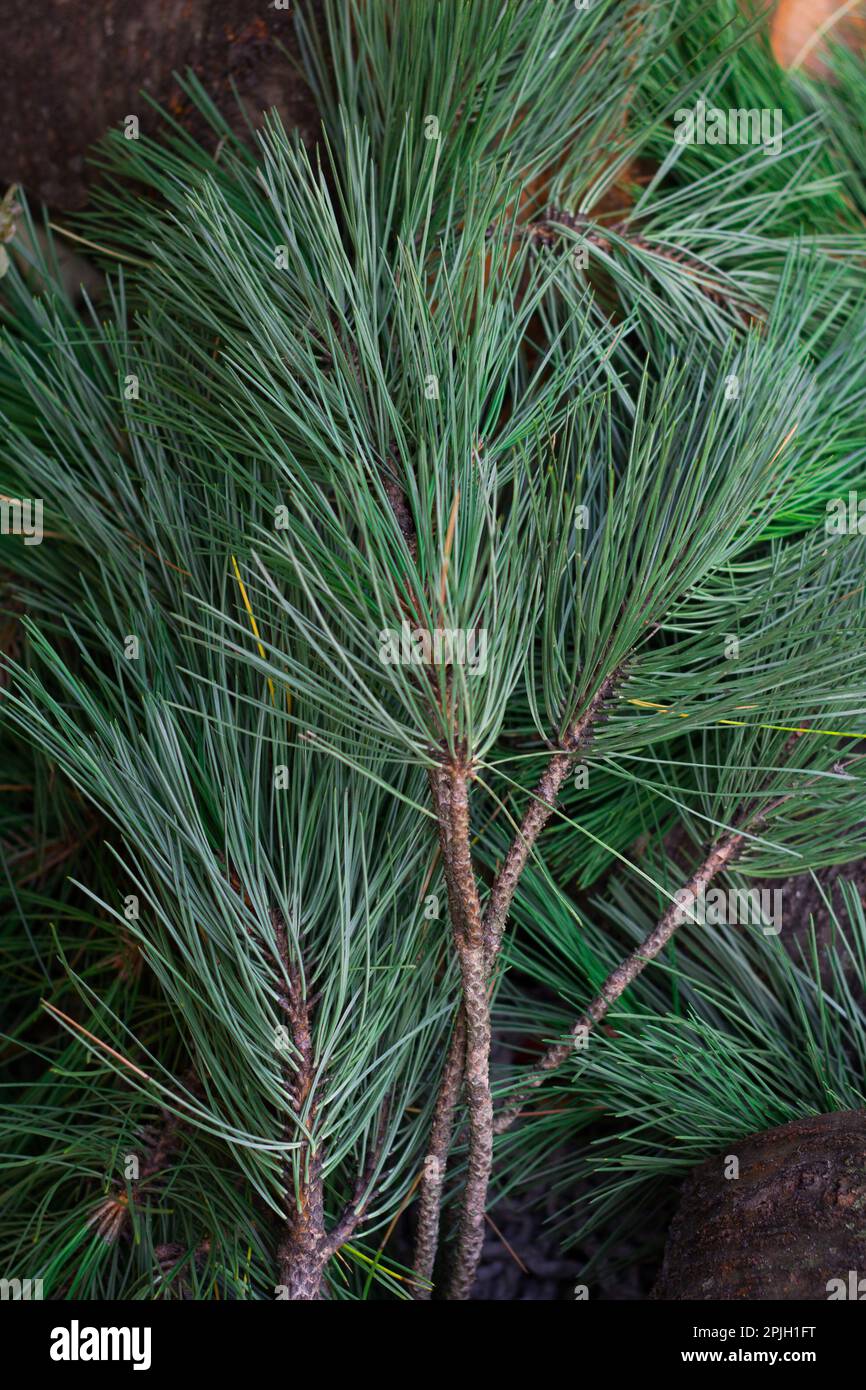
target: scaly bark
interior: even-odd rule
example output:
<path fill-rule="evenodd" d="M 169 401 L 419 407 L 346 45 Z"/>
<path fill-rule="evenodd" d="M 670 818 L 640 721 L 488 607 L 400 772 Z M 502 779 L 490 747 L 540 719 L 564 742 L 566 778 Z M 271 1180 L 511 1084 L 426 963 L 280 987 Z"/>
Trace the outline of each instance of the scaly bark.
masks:
<path fill-rule="evenodd" d="M 496 876 L 482 917 L 483 975 L 486 1001 L 487 985 L 496 963 L 510 907 L 521 875 L 541 832 L 555 810 L 560 790 L 576 754 L 587 747 L 604 715 L 604 706 L 614 694 L 625 670 L 622 664 L 603 682 L 582 715 L 572 724 L 561 749 L 552 755 L 534 791 L 520 826 Z M 438 1247 L 442 1189 L 466 1060 L 467 1023 L 464 1004 L 456 1022 L 440 1082 L 420 1192 L 413 1267 L 422 1281 L 416 1294 L 417 1299 L 428 1299 Z M 447 792 L 438 773 L 430 780 L 437 814 Z M 480 1234 L 483 1242 L 483 1214 Z"/>
<path fill-rule="evenodd" d="M 454 1262 L 446 1296 L 455 1299 L 467 1299 L 483 1246 L 486 1197 L 492 1160 L 493 1110 L 489 1079 L 490 1022 L 485 965 L 483 920 L 471 856 L 468 789 L 469 771 L 460 761 L 440 764 L 431 774 L 431 789 L 439 826 L 440 841 L 452 929 L 460 968 L 466 1036 L 464 1078 L 467 1102 L 469 1134 L 468 1172 L 464 1189 Z"/>
<path fill-rule="evenodd" d="M 655 1300 L 793 1300 L 862 1299 L 866 1286 L 866 1233 L 862 1214 L 866 1201 L 866 1111 L 854 1110 L 802 1118 L 757 1135 L 731 1140 L 727 1150 L 695 1168 L 684 1184 L 680 1205 L 669 1232 L 660 1277 L 650 1297 Z M 729 1158 L 738 1161 L 737 1179 L 730 1180 Z"/>
<path fill-rule="evenodd" d="M 312 1140 L 304 1134 L 299 1145 L 297 1168 L 289 1161 L 286 1172 L 287 1203 L 284 1234 L 278 1249 L 279 1280 L 290 1300 L 316 1300 L 320 1298 L 325 1264 L 327 1260 L 321 1156 Z M 277 955 L 284 971 L 288 992 L 281 1000 L 296 1053 L 293 1066 L 286 1065 L 287 1106 L 291 1116 L 286 1128 L 286 1141 L 294 1141 L 296 1133 L 295 1115 L 304 1117 L 305 1128 L 312 1134 L 315 1125 L 316 1103 L 313 1095 L 315 1068 L 311 1010 L 298 967 L 290 955 L 286 925 L 280 912 L 271 913 Z"/>
<path fill-rule="evenodd" d="M 416 1289 L 415 1298 L 420 1301 L 429 1300 L 439 1240 L 440 1211 L 447 1159 L 451 1144 L 455 1112 L 462 1087 L 465 1061 L 466 1027 L 462 1001 L 454 1026 L 436 1100 L 419 1196 L 413 1263 L 413 1268 L 420 1281 Z"/>
<path fill-rule="evenodd" d="M 286 1185 L 288 1195 L 283 1236 L 278 1247 L 279 1280 L 289 1300 L 316 1301 L 323 1297 L 324 1275 L 328 1260 L 352 1235 L 363 1216 L 370 1187 L 382 1147 L 388 1108 L 388 1102 L 382 1108 L 377 1137 L 351 1198 L 333 1228 L 328 1232 L 325 1221 L 322 1147 L 304 1132 L 299 1143 L 297 1168 L 287 1166 Z M 287 1067 L 287 1096 L 291 1117 L 285 1131 L 287 1140 L 295 1141 L 297 1128 L 294 1116 L 303 1116 L 305 1128 L 311 1136 L 314 1132 L 317 1108 L 314 1092 L 316 1067 L 311 1003 L 304 993 L 301 974 L 290 954 L 286 925 L 281 913 L 275 910 L 271 914 L 277 956 L 283 968 L 289 992 L 281 998 L 297 1056 L 293 1068 Z"/>
<path fill-rule="evenodd" d="M 322 1297 L 322 1285 L 325 1267 L 329 1254 L 324 1223 L 324 1209 L 320 1156 L 311 1156 L 309 1160 L 309 1169 L 301 1178 L 298 1194 L 290 1194 L 286 1217 L 285 1233 L 278 1250 L 280 1284 L 286 1289 L 288 1300 L 315 1301 Z"/>

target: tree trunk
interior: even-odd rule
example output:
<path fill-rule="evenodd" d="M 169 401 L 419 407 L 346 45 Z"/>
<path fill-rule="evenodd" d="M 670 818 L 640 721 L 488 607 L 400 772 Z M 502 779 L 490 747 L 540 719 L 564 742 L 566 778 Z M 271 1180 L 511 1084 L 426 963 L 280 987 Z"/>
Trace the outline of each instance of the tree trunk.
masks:
<path fill-rule="evenodd" d="M 173 74 L 192 68 L 231 125 L 240 132 L 244 127 L 231 90 L 236 88 L 254 124 L 263 110 L 276 106 L 288 127 L 297 126 L 308 143 L 318 132 L 318 116 L 306 85 L 277 46 L 279 42 L 298 55 L 290 5 L 250 5 L 248 0 L 134 0 L 57 0 L 50 6 L 34 6 L 30 0 L 5 0 L 2 20 L 3 80 L 0 84 L 0 192 L 14 181 L 30 195 L 61 209 L 83 207 L 92 173 L 85 161 L 90 148 L 112 126 L 120 128 L 127 114 L 137 115 L 144 134 L 156 126 L 157 116 L 141 94 L 142 88 L 211 149 L 215 140 L 176 83 Z"/>
<path fill-rule="evenodd" d="M 662 1269 L 651 1298 L 661 1300 L 821 1300 L 857 1297 L 858 1280 L 863 1279 L 862 1296 L 866 1300 L 866 1109 L 808 1117 L 731 1144 L 728 1152 L 704 1163 L 687 1178 L 677 1213 L 670 1228 Z"/>

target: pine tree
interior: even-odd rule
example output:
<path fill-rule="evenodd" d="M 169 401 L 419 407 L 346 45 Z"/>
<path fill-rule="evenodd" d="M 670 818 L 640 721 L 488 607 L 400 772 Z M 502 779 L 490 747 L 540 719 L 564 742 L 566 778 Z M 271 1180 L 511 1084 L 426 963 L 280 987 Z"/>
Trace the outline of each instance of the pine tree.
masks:
<path fill-rule="evenodd" d="M 866 852 L 862 807 L 866 604 L 858 491 L 864 484 L 864 158 L 853 133 L 863 65 L 839 53 L 835 86 L 786 75 L 773 61 L 764 28 L 730 0 L 665 4 L 327 0 L 322 29 L 301 9 L 298 35 L 324 127 L 315 151 L 271 118 L 243 143 L 190 76 L 184 88 L 214 132 L 197 144 L 166 116 L 158 139 L 106 138 L 99 193 L 76 231 L 106 271 L 105 299 L 78 309 L 59 277 L 51 238 L 14 247 L 2 288 L 3 496 L 44 500 L 44 545 L 5 538 L 4 733 L 10 758 L 4 962 L 12 987 L 3 1143 L 5 1257 L 59 1298 L 470 1297 L 492 1202 L 568 1141 L 562 1180 L 591 1176 L 613 1229 L 661 1171 L 677 1174 L 730 1140 L 815 1110 L 862 1105 L 863 1011 L 843 961 L 864 977 L 864 919 L 852 893 L 827 987 L 758 922 L 746 933 L 697 922 L 693 904 L 710 890 L 848 863 Z M 782 145 L 678 143 L 675 122 L 697 103 L 782 112 Z M 612 1163 L 578 1138 L 600 1105 L 616 1118 Z M 491 1070 L 492 1042 L 530 1033 L 539 1059 Z M 388 1253 L 398 1220 L 414 1231 L 411 1262 Z M 776 1070 L 792 1035 L 808 1050 Z"/>

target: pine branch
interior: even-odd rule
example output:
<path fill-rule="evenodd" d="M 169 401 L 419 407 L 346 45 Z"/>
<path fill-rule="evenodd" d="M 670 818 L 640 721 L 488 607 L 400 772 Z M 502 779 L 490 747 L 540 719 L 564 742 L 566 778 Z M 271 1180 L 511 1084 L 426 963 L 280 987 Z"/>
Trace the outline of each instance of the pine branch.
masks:
<path fill-rule="evenodd" d="M 392 438 L 389 442 L 386 462 L 381 471 L 381 481 L 392 512 L 411 556 L 416 559 L 418 546 L 416 529 L 411 509 L 404 489 L 399 480 L 399 459 L 397 441 Z M 371 424 L 374 418 L 371 401 L 365 385 L 358 346 L 350 334 L 344 331 L 336 312 L 331 311 L 328 316 L 337 341 L 341 349 L 351 377 L 360 395 L 370 410 Z M 340 365 L 337 359 L 325 345 L 321 335 L 313 329 L 313 335 L 322 344 L 325 355 L 325 364 L 330 371 L 337 371 Z"/>
<path fill-rule="evenodd" d="M 524 817 L 495 880 L 485 909 L 484 924 L 486 962 L 488 974 L 496 963 L 509 910 L 522 873 L 539 835 L 555 810 L 559 793 L 575 755 L 588 746 L 603 715 L 604 706 L 614 695 L 625 673 L 626 662 L 622 662 L 602 683 L 585 710 L 573 724 L 563 742 L 563 750 L 554 753 L 534 790 Z"/>
<path fill-rule="evenodd" d="M 290 1111 L 301 1116 L 307 1111 L 299 1159 L 299 1192 L 293 1197 L 292 1173 L 287 1174 L 288 1202 L 286 1212 L 286 1229 L 278 1251 L 280 1283 L 286 1288 L 290 1300 L 317 1300 L 321 1295 L 321 1284 L 328 1255 L 324 1213 L 324 1191 L 322 1175 L 322 1155 L 309 1136 L 314 1126 L 317 1104 L 313 1094 L 315 1078 L 311 1006 L 303 991 L 303 984 L 297 964 L 290 959 L 286 925 L 281 914 L 275 909 L 272 914 L 277 953 L 288 983 L 288 993 L 282 1000 L 298 1058 L 293 1070 L 288 1070 L 287 1091 Z M 291 1119 L 286 1141 L 294 1141 L 296 1123 Z"/>
<path fill-rule="evenodd" d="M 692 901 L 704 893 L 711 881 L 734 860 L 746 841 L 748 833 L 756 828 L 774 811 L 791 799 L 793 792 L 779 796 L 766 805 L 755 804 L 743 810 L 736 819 L 735 827 L 715 843 L 704 861 L 682 888 L 655 927 L 638 947 L 626 957 L 606 979 L 597 996 L 577 1020 L 567 1041 L 549 1046 L 531 1072 L 494 1120 L 494 1133 L 506 1132 L 518 1117 L 525 1101 L 552 1071 L 557 1070 L 603 1018 L 614 1003 L 668 943 L 678 928 L 689 919 L 681 900 Z M 783 758 L 787 756 L 802 734 L 795 733 L 786 741 Z M 834 764 L 833 772 L 844 773 L 847 761 Z"/>
<path fill-rule="evenodd" d="M 161 1124 L 147 1127 L 141 1136 L 145 1143 L 143 1159 L 139 1167 L 137 1182 L 153 1179 L 165 1169 L 170 1160 L 177 1152 L 185 1122 L 184 1118 L 169 1111 L 163 1111 Z M 131 1202 L 126 1187 L 118 1185 L 111 1194 L 100 1201 L 88 1223 L 94 1225 L 104 1240 L 111 1243 L 132 1232 Z M 186 1078 L 187 1088 L 196 1091 L 199 1087 L 193 1074 Z"/>
<path fill-rule="evenodd" d="M 319 1102 L 313 1095 L 316 1067 L 313 1034 L 313 1003 L 304 993 L 300 969 L 290 957 L 286 924 L 279 910 L 271 910 L 277 955 L 288 981 L 288 994 L 280 997 L 299 1059 L 288 1081 L 288 1098 L 293 1116 L 287 1136 L 294 1140 L 297 1125 L 294 1116 L 305 1116 L 299 1151 L 299 1190 L 294 1201 L 290 1198 L 286 1213 L 286 1227 L 278 1252 L 280 1280 L 290 1300 L 315 1301 L 322 1297 L 322 1282 L 328 1260 L 352 1237 L 365 1212 L 370 1196 L 370 1188 L 383 1149 L 389 1105 L 382 1105 L 376 1139 L 355 1185 L 353 1194 L 334 1226 L 327 1231 L 324 1212 L 323 1149 L 311 1138 Z M 286 1187 L 291 1191 L 293 1183 L 289 1173 Z"/>
<path fill-rule="evenodd" d="M 437 813 L 450 914 L 461 974 L 466 1039 L 464 1077 L 467 1099 L 469 1131 L 468 1172 L 463 1194 L 457 1244 L 447 1295 L 451 1299 L 468 1299 L 483 1246 L 486 1197 L 492 1161 L 493 1133 L 493 1110 L 489 1076 L 491 1033 L 485 962 L 483 921 L 471 855 L 468 788 L 469 770 L 460 762 L 440 766 L 431 773 L 431 791 Z"/>
<path fill-rule="evenodd" d="M 706 298 L 718 308 L 735 311 L 746 325 L 753 319 L 762 319 L 766 315 L 760 306 L 739 301 L 731 288 L 709 273 L 707 265 L 679 248 L 649 239 L 632 228 L 628 219 L 610 225 L 612 234 L 633 248 L 680 266 Z M 542 217 L 530 224 L 524 233 L 537 243 L 550 246 L 561 240 L 561 228 L 566 228 L 583 236 L 587 242 L 607 255 L 613 255 L 614 245 L 601 226 L 595 223 L 585 214 L 573 214 L 564 209 L 548 208 Z"/>
<path fill-rule="evenodd" d="M 498 1134 L 505 1132 L 518 1117 L 525 1101 L 550 1073 L 558 1069 L 582 1042 L 591 1028 L 603 1018 L 611 1006 L 669 941 L 683 920 L 682 911 L 678 901 L 674 901 L 648 936 L 609 976 L 596 997 L 574 1026 L 568 1041 L 550 1046 L 535 1065 L 532 1072 L 494 1120 L 494 1131 Z M 732 832 L 717 842 L 704 862 L 688 881 L 683 891 L 697 895 L 704 891 L 714 877 L 730 862 L 745 840 L 742 832 Z"/>
<path fill-rule="evenodd" d="M 345 1207 L 339 1219 L 326 1238 L 325 1247 L 329 1257 L 337 1252 L 352 1236 L 363 1217 L 370 1200 L 370 1188 L 384 1147 L 385 1133 L 390 1107 L 390 1103 L 387 1099 L 382 1108 L 376 1139 L 370 1151 L 366 1164 L 357 1179 L 352 1197 Z"/>
<path fill-rule="evenodd" d="M 211 1249 L 211 1240 L 206 1236 L 192 1251 L 178 1242 L 167 1242 L 154 1247 L 154 1253 L 161 1275 L 161 1279 L 170 1284 L 183 1295 L 187 1293 L 188 1285 L 183 1276 L 176 1276 L 175 1272 L 180 1264 L 190 1261 L 197 1274 L 200 1275 Z"/>
<path fill-rule="evenodd" d="M 175 1034 L 198 1059 L 209 1093 L 190 1120 L 205 1135 L 192 1163 L 172 1166 L 172 1220 L 156 1211 L 141 1246 L 171 1270 L 176 1252 L 236 1283 L 259 1200 L 278 1213 L 278 1267 L 292 1299 L 324 1297 L 329 1261 L 363 1221 L 380 1167 L 389 1165 L 375 1221 L 410 1200 L 423 1153 L 415 1264 L 424 1285 L 433 1278 L 446 1169 L 465 1080 L 469 1162 L 448 1297 L 468 1298 L 482 1245 L 493 1140 L 490 993 L 510 914 L 533 925 L 513 949 L 557 934 L 530 881 L 573 881 L 577 838 L 612 857 L 635 821 L 675 814 L 727 827 L 688 884 L 697 890 L 731 863 L 778 788 L 762 782 L 779 744 L 739 731 L 746 708 L 766 731 L 804 722 L 812 709 L 860 710 L 862 681 L 846 653 L 862 649 L 862 629 L 842 602 L 838 652 L 811 615 L 826 581 L 780 568 L 766 615 L 752 601 L 777 564 L 760 548 L 773 527 L 799 531 L 858 468 L 863 385 L 849 364 L 863 320 L 842 237 L 787 267 L 806 200 L 817 210 L 832 180 L 812 177 L 811 147 L 786 152 L 792 176 L 757 152 L 672 151 L 666 113 L 679 86 L 665 6 L 628 20 L 607 0 L 584 17 L 524 0 L 481 18 L 468 6 L 371 4 L 326 0 L 331 53 L 313 63 L 328 107 L 329 148 L 310 160 L 273 120 L 253 157 L 226 147 L 217 160 L 186 140 L 117 142 L 98 241 L 130 264 L 90 323 L 52 306 L 54 271 L 35 250 L 39 296 L 14 265 L 4 283 L 5 358 L 0 383 L 12 497 L 38 491 L 51 501 L 62 545 L 13 556 L 31 622 L 3 715 L 124 833 L 122 868 L 148 906 L 132 937 L 152 969 L 162 1009 L 101 1006 L 165 1068 Z M 472 778 L 507 727 L 526 748 L 556 729 L 515 835 L 469 840 Z M 52 1159 L 97 1148 L 86 1126 L 106 1091 L 86 1077 L 80 1121 L 61 1115 L 73 1069 L 58 1066 L 8 1147 L 24 1159 L 43 1133 Z M 375 657 L 375 632 L 402 617 L 421 628 L 497 635 L 489 670 Z M 430 849 L 418 789 L 430 766 L 456 963 L 419 921 L 417 885 Z M 557 817 L 537 876 L 538 842 L 565 791 L 573 757 L 591 744 L 629 662 L 636 700 L 618 700 L 577 825 Z M 597 222 L 553 206 L 589 207 L 637 152 L 665 165 L 634 213 Z M 813 820 L 788 807 L 773 828 L 829 858 L 846 848 L 851 785 Z M 678 926 L 669 911 L 612 975 L 577 1026 L 595 1027 Z M 16 1240 L 36 1210 L 45 1267 L 70 1268 L 63 1195 L 43 1197 L 40 1159 Z M 562 252 L 586 244 L 635 328 L 614 333 Z M 200 1171 L 209 1164 L 223 1219 L 199 1245 Z M 707 756 L 693 735 L 725 724 L 725 772 L 703 787 Z M 754 293 L 778 298 L 764 332 L 731 333 Z M 676 738 L 688 750 L 649 786 L 646 751 Z M 148 1138 L 144 1175 L 152 1182 L 173 1154 L 171 1131 Z M 104 1287 L 154 1288 L 142 1261 L 130 1275 L 114 1259 Z M 576 961 L 594 954 L 564 907 L 559 928 Z M 224 560 L 237 552 L 251 581 L 242 612 Z M 740 669 L 719 657 L 729 622 L 745 641 Z M 488 245 L 483 231 L 539 211 L 543 217 Z M 117 412 L 117 383 L 133 370 L 142 392 Z M 821 656 L 803 661 L 799 640 L 808 625 L 821 633 Z M 121 661 L 117 644 L 131 624 L 144 660 Z M 84 889 L 119 921 L 116 899 L 95 880 Z M 274 1017 L 288 1023 L 290 1055 L 270 1047 Z M 833 580 L 839 600 L 860 584 L 850 564 Z M 658 971 L 646 973 L 640 995 L 666 1002 Z M 429 1135 L 424 1086 L 442 1065 Z M 844 421 L 826 441 L 826 416 L 844 399 Z M 448 1039 L 455 964 L 463 996 Z M 743 392 L 720 398 L 726 362 Z M 688 93 L 708 74 L 704 60 L 689 65 Z M 727 81 L 726 50 L 716 47 L 710 68 Z M 623 816 L 625 795 L 638 785 L 642 806 Z M 262 1245 L 259 1290 L 274 1282 Z M 124 1055 L 85 1032 L 118 1065 Z M 427 112 L 445 135 L 431 144 Z"/>
<path fill-rule="evenodd" d="M 559 791 L 575 755 L 590 743 L 607 701 L 614 695 L 627 665 L 623 662 L 606 678 L 582 715 L 574 722 L 564 742 L 564 750 L 554 753 L 538 784 L 504 862 L 495 879 L 482 917 L 484 991 L 497 961 L 508 912 L 521 875 L 537 839 L 555 809 Z M 437 1251 L 442 1193 L 447 1159 L 452 1140 L 454 1117 L 466 1063 L 467 1025 L 463 1005 L 454 1028 L 439 1087 L 419 1197 L 419 1211 L 416 1232 L 414 1268 L 421 1281 L 418 1298 L 428 1299 Z"/>
<path fill-rule="evenodd" d="M 429 1300 L 436 1257 L 438 1248 L 442 1193 L 448 1156 L 451 1146 L 455 1113 L 463 1082 L 466 1047 L 466 1023 L 462 1002 L 456 1017 L 436 1099 L 420 1187 L 412 1269 L 420 1277 L 415 1296 L 418 1301 Z"/>
<path fill-rule="evenodd" d="M 383 471 L 382 479 L 385 492 L 401 533 L 413 560 L 417 559 L 418 543 L 414 519 L 405 492 L 393 472 Z M 396 441 L 392 441 L 389 451 L 389 469 L 393 470 L 397 454 Z"/>

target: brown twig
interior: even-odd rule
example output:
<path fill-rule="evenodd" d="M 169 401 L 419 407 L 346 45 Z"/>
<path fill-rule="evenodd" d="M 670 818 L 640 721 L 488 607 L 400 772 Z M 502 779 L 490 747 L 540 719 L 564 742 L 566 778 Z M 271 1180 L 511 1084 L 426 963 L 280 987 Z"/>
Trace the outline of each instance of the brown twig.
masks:
<path fill-rule="evenodd" d="M 456 1300 L 468 1298 L 483 1245 L 486 1197 L 492 1161 L 493 1109 L 489 1078 L 490 1020 L 485 963 L 483 920 L 471 855 L 468 786 L 471 774 L 461 761 L 457 760 L 442 764 L 431 773 L 431 789 L 438 822 L 451 921 L 461 976 L 466 1039 L 464 1077 L 468 1114 L 469 1140 L 468 1172 L 464 1188 L 455 1255 L 447 1296 Z"/>
<path fill-rule="evenodd" d="M 278 909 L 271 910 L 275 955 L 287 993 L 280 995 L 280 1004 L 286 1016 L 296 1056 L 293 1064 L 286 1067 L 287 1100 L 290 1117 L 286 1130 L 287 1141 L 294 1143 L 298 1154 L 297 1165 L 290 1165 L 285 1179 L 288 1195 L 284 1231 L 278 1249 L 279 1278 L 289 1300 L 318 1301 L 323 1295 L 323 1280 L 327 1262 L 353 1234 L 364 1214 L 375 1169 L 380 1158 L 389 1103 L 382 1108 L 376 1141 L 350 1200 L 330 1232 L 326 1229 L 324 1205 L 323 1150 L 313 1137 L 317 1112 L 315 1044 L 313 1034 L 313 1003 L 305 990 L 300 968 L 291 953 L 286 922 Z M 297 1118 L 303 1117 L 302 1139 L 296 1142 Z"/>
<path fill-rule="evenodd" d="M 546 1050 L 520 1088 L 497 1115 L 494 1124 L 495 1133 L 500 1134 L 508 1129 L 521 1112 L 524 1102 L 552 1071 L 558 1069 L 584 1040 L 593 1026 L 600 1022 L 612 1005 L 667 943 L 683 920 L 682 908 L 679 899 L 671 904 L 655 927 L 638 947 L 620 963 L 603 984 L 599 993 L 573 1027 L 567 1041 L 552 1045 Z M 712 879 L 729 863 L 741 846 L 745 837 L 742 832 L 731 832 L 716 843 L 705 861 L 686 884 L 683 893 L 698 895 L 704 891 Z"/>
<path fill-rule="evenodd" d="M 462 1086 L 465 1061 L 466 1026 L 462 1003 L 454 1024 L 435 1104 L 427 1151 L 420 1180 L 418 1210 L 412 1267 L 420 1280 L 415 1297 L 420 1301 L 429 1300 L 432 1293 L 432 1279 L 438 1247 L 441 1201 L 448 1155 L 451 1145 L 455 1113 Z"/>
<path fill-rule="evenodd" d="M 509 910 L 521 875 L 539 835 L 554 812 L 561 787 L 576 753 L 588 746 L 603 716 L 604 707 L 621 683 L 625 667 L 623 662 L 602 684 L 579 718 L 572 725 L 561 748 L 551 756 L 495 880 L 481 920 L 482 974 L 489 1032 L 489 1008 L 486 1004 L 487 984 L 496 963 Z M 422 1282 L 416 1297 L 428 1299 L 438 1246 L 442 1191 L 466 1057 L 467 1021 L 462 1007 L 452 1034 L 437 1096 L 420 1192 L 413 1265 Z M 441 807 L 443 798 L 433 778 L 434 802 L 442 825 Z M 474 1267 L 467 1287 L 465 1274 L 461 1277 L 459 1297 L 466 1297 L 474 1275 Z M 479 1229 L 483 1245 L 483 1227 L 479 1221 L 473 1229 L 476 1243 Z M 457 1267 L 465 1262 L 465 1252 L 458 1251 Z M 476 1177 L 475 1202 L 481 1189 L 480 1177 Z M 467 823 L 466 832 L 467 855 L 469 842 Z"/>
<path fill-rule="evenodd" d="M 649 239 L 633 229 L 628 220 L 623 220 L 609 227 L 613 235 L 634 248 L 681 266 L 705 296 L 719 308 L 733 309 L 746 321 L 755 318 L 763 318 L 764 312 L 759 306 L 738 301 L 733 289 L 709 273 L 706 265 L 680 248 Z M 562 209 L 549 208 L 542 217 L 529 225 L 524 234 L 545 245 L 554 245 L 559 236 L 558 228 L 564 227 L 583 235 L 587 243 L 610 255 L 614 248 L 610 238 L 604 235 L 606 229 L 595 223 L 585 214 L 574 214 Z"/>
<path fill-rule="evenodd" d="M 146 1126 L 139 1135 L 145 1148 L 134 1182 L 143 1184 L 157 1179 L 179 1148 L 186 1121 L 184 1117 L 162 1109 L 160 1123 Z M 132 1233 L 131 1201 L 127 1188 L 116 1184 L 110 1192 L 101 1199 L 88 1219 L 88 1225 L 92 1225 L 105 1242 L 112 1243 Z M 192 1072 L 184 1079 L 188 1089 L 198 1091 L 198 1082 Z"/>
<path fill-rule="evenodd" d="M 567 1041 L 549 1046 L 518 1090 L 512 1094 L 494 1120 L 494 1133 L 500 1134 L 506 1131 L 519 1115 L 524 1102 L 549 1074 L 564 1063 L 576 1047 L 581 1046 L 592 1028 L 601 1021 L 613 1004 L 666 945 L 680 925 L 689 918 L 682 905 L 683 899 L 690 901 L 700 896 L 715 877 L 732 862 L 747 839 L 747 835 L 790 798 L 793 793 L 788 792 L 763 805 L 760 797 L 740 813 L 737 826 L 717 841 L 702 864 L 680 891 L 654 928 L 639 946 L 627 956 L 605 981 L 596 997 L 574 1025 Z M 782 757 L 787 757 L 802 733 L 795 733 L 786 741 Z M 834 769 L 844 773 L 847 763 L 840 763 Z"/>
<path fill-rule="evenodd" d="M 623 678 L 625 667 L 623 662 L 604 680 L 584 711 L 572 725 L 563 743 L 563 748 L 552 755 L 534 791 L 522 821 L 496 877 L 485 909 L 484 932 L 488 973 L 495 965 L 510 907 L 521 875 L 540 833 L 555 810 L 559 793 L 576 753 L 589 745 L 603 717 L 605 704 L 613 697 Z"/>
<path fill-rule="evenodd" d="M 390 1103 L 387 1099 L 382 1108 L 375 1142 L 370 1152 L 363 1171 L 359 1174 L 352 1197 L 345 1207 L 342 1214 L 326 1239 L 326 1247 L 328 1256 L 333 1254 L 352 1237 L 365 1212 L 369 1199 L 371 1185 L 383 1148 Z"/>
<path fill-rule="evenodd" d="M 315 1123 L 317 1104 L 314 1096 L 315 1072 L 311 1004 L 305 993 L 297 963 L 290 958 L 287 929 L 281 913 L 272 910 L 277 955 L 283 967 L 288 993 L 280 999 L 289 1024 L 293 1045 L 297 1055 L 293 1066 L 286 1065 L 288 1110 L 292 1113 L 287 1128 L 287 1141 L 294 1142 L 296 1117 L 306 1112 L 296 1171 L 290 1163 L 286 1176 L 287 1198 L 285 1231 L 278 1249 L 279 1278 L 290 1300 L 316 1300 L 320 1298 L 325 1265 L 327 1261 L 322 1168 L 322 1155 L 311 1136 Z"/>
<path fill-rule="evenodd" d="M 154 1255 L 159 1268 L 161 1281 L 173 1287 L 176 1293 L 182 1297 L 189 1296 L 190 1286 L 187 1278 L 176 1274 L 179 1264 L 189 1262 L 200 1276 L 211 1250 L 211 1240 L 206 1235 L 191 1252 L 185 1246 L 176 1242 L 168 1242 L 154 1247 Z"/>

